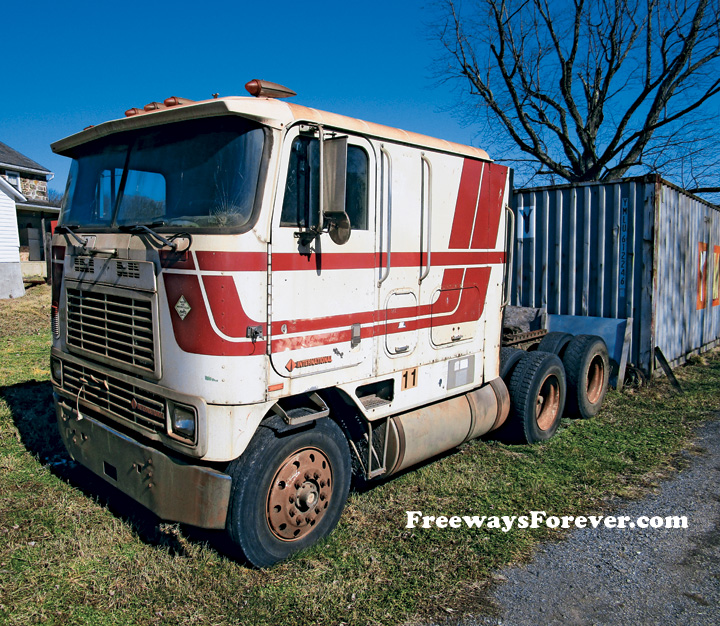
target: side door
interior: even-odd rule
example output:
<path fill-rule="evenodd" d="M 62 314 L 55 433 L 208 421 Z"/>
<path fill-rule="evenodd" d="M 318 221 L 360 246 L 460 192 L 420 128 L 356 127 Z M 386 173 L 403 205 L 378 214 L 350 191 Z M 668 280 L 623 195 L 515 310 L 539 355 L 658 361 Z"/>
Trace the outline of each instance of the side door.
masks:
<path fill-rule="evenodd" d="M 336 384 L 370 377 L 373 373 L 375 285 L 375 158 L 371 144 L 361 137 L 348 136 L 345 212 L 349 218 L 351 230 L 348 242 L 336 243 L 326 231 L 313 237 L 312 229 L 318 227 L 320 182 L 319 132 L 325 132 L 325 140 L 330 141 L 339 135 L 316 128 L 296 126 L 288 131 L 283 149 L 272 223 L 269 325 L 271 329 L 271 362 L 276 372 L 285 378 L 298 379 L 311 375 L 328 374 L 327 384 Z"/>
<path fill-rule="evenodd" d="M 420 150 L 397 144 L 379 144 L 380 172 L 379 198 L 377 215 L 379 260 L 377 274 L 378 302 L 377 375 L 385 375 L 421 362 L 419 351 L 419 315 L 421 263 L 421 241 L 423 226 L 423 186 Z"/>

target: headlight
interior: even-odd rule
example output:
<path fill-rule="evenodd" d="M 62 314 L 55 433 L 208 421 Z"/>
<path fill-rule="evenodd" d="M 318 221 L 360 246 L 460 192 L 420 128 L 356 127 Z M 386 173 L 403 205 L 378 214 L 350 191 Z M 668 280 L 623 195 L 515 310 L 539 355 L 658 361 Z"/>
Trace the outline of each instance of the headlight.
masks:
<path fill-rule="evenodd" d="M 62 363 L 58 358 L 51 357 L 51 373 L 53 381 L 57 384 L 62 386 Z"/>
<path fill-rule="evenodd" d="M 171 430 L 173 434 L 191 442 L 195 442 L 197 418 L 195 411 L 192 407 L 177 405 L 173 405 L 171 413 Z"/>

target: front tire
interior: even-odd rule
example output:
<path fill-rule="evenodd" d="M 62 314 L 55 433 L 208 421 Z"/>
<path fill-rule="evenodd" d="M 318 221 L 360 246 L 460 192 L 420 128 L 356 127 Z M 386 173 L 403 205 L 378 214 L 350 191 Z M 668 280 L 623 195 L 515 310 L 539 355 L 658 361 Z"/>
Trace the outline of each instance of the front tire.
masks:
<path fill-rule="evenodd" d="M 350 487 L 351 471 L 349 448 L 342 430 L 331 419 L 319 419 L 311 428 L 282 436 L 273 425 L 282 426 L 280 418 L 274 417 L 261 425 L 242 456 L 231 463 L 228 472 L 232 477 L 233 483 L 226 527 L 229 537 L 241 552 L 241 556 L 254 566 L 262 568 L 271 566 L 327 536 L 336 526 L 345 504 Z"/>

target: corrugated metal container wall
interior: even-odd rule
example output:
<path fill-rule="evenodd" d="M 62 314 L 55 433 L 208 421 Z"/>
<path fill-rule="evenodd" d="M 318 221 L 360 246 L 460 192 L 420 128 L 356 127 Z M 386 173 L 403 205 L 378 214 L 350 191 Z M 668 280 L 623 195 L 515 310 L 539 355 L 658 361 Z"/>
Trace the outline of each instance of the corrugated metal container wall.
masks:
<path fill-rule="evenodd" d="M 719 215 L 717 209 L 655 176 L 605 182 L 515 190 L 514 207 L 517 220 L 511 303 L 517 306 L 542 307 L 552 314 L 590 316 L 610 318 L 634 318 L 629 361 L 648 372 L 654 369 L 653 349 L 658 345 L 671 363 L 681 362 L 687 354 L 715 343 L 720 335 L 720 307 L 712 304 L 718 292 L 718 263 L 720 259 Z M 700 262 L 705 262 L 705 270 L 699 283 Z M 705 261 L 701 261 L 702 243 L 706 244 Z M 706 294 L 699 310 L 697 295 Z"/>
<path fill-rule="evenodd" d="M 658 212 L 655 258 L 656 273 L 655 282 L 655 344 L 661 348 L 669 361 L 673 362 L 700 348 L 715 345 L 720 337 L 720 228 L 720 213 L 694 197 L 666 185 L 660 185 L 657 198 Z"/>

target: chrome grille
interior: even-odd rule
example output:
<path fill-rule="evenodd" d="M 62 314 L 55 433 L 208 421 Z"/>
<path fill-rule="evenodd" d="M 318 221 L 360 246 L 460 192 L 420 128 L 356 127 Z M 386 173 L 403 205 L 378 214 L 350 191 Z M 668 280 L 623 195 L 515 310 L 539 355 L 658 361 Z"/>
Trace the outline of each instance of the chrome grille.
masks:
<path fill-rule="evenodd" d="M 63 366 L 63 389 L 75 397 L 79 396 L 79 407 L 92 408 L 123 422 L 141 426 L 158 433 L 165 433 L 165 400 L 161 397 L 133 384 L 108 375 L 87 367 L 64 361 Z"/>
<path fill-rule="evenodd" d="M 120 295 L 97 291 L 85 291 L 67 286 L 67 341 L 69 346 L 151 372 L 155 371 L 155 351 L 153 329 L 152 301 L 134 298 L 130 295 Z"/>

